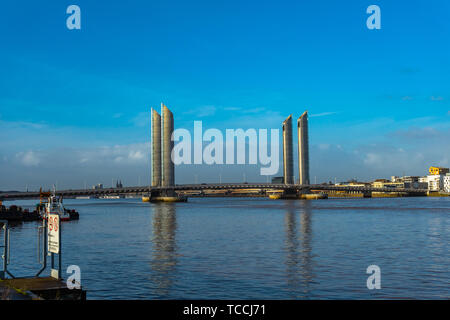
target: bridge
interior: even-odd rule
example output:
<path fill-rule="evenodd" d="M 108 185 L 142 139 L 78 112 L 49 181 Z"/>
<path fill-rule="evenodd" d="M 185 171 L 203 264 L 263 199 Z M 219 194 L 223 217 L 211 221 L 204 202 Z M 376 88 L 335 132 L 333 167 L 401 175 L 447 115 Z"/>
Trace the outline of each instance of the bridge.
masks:
<path fill-rule="evenodd" d="M 428 189 L 398 188 L 380 188 L 356 186 L 341 186 L 322 184 L 301 185 L 295 184 L 252 183 L 228 184 L 224 183 L 222 184 L 185 184 L 166 187 L 156 187 L 142 186 L 118 188 L 61 190 L 56 191 L 56 195 L 68 198 L 86 196 L 95 197 L 113 195 L 117 195 L 121 196 L 132 195 L 147 196 L 153 193 L 159 193 L 168 191 L 173 192 L 183 193 L 191 191 L 219 190 L 228 191 L 239 189 L 244 190 L 255 189 L 259 189 L 262 194 L 278 191 L 293 193 L 303 193 L 312 191 L 325 192 L 336 192 L 361 193 L 365 195 L 369 195 L 373 192 L 394 193 L 403 193 L 410 196 L 426 196 Z M 40 191 L 33 192 L 14 192 L 0 193 L 0 200 L 27 199 L 34 199 L 40 197 Z"/>
<path fill-rule="evenodd" d="M 142 186 L 118 188 L 62 190 L 56 192 L 57 195 L 68 198 L 73 197 L 92 197 L 138 195 L 156 199 L 160 197 L 171 197 L 176 198 L 177 194 L 201 196 L 207 196 L 203 191 L 214 190 L 223 191 L 215 194 L 222 196 L 234 196 L 246 194 L 248 196 L 268 196 L 274 193 L 279 193 L 281 198 L 296 198 L 309 193 L 329 192 L 334 193 L 357 193 L 362 194 L 366 197 L 371 197 L 373 192 L 402 194 L 408 196 L 427 196 L 428 189 L 396 188 L 380 188 L 357 186 L 342 186 L 327 184 L 310 184 L 309 173 L 308 121 L 307 110 L 297 120 L 299 148 L 299 157 L 298 161 L 299 173 L 298 185 L 294 183 L 293 168 L 292 121 L 292 114 L 283 123 L 283 184 L 264 183 L 183 184 L 179 185 L 175 184 L 175 175 L 174 164 L 171 159 L 171 155 L 173 148 L 173 142 L 170 138 L 174 129 L 173 114 L 162 102 L 161 107 L 161 116 L 153 108 L 151 112 L 151 139 L 152 143 L 151 154 L 151 186 Z M 0 200 L 40 198 L 40 192 L 0 192 Z M 232 192 L 237 189 L 249 191 L 245 192 Z"/>

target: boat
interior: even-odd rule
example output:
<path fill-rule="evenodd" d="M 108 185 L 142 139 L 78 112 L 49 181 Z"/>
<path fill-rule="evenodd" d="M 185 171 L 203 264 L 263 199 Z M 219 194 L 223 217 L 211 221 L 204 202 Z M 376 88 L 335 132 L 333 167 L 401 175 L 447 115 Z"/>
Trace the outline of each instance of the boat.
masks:
<path fill-rule="evenodd" d="M 40 215 L 43 219 L 48 220 L 48 214 L 58 214 L 60 217 L 60 221 L 64 221 L 77 220 L 79 219 L 79 214 L 74 210 L 67 209 L 63 206 L 62 201 L 62 197 L 57 197 L 55 191 L 52 193 L 41 193 L 41 199 L 40 203 L 36 205 L 36 210 Z M 48 195 L 47 202 L 43 201 L 43 195 Z"/>
<path fill-rule="evenodd" d="M 43 219 L 47 220 L 49 214 L 58 214 L 60 217 L 60 221 L 69 221 L 70 219 L 70 215 L 64 208 L 62 204 L 62 200 L 61 197 L 57 198 L 54 194 L 48 198 L 48 202 L 45 204 L 43 213 L 42 214 Z"/>
<path fill-rule="evenodd" d="M 0 199 L 0 220 L 17 221 L 39 221 L 41 218 L 39 214 L 35 211 L 31 212 L 27 209 L 23 209 L 20 207 L 15 205 L 11 205 L 9 208 L 3 205 L 2 201 Z"/>
<path fill-rule="evenodd" d="M 119 199 L 122 197 L 118 195 L 107 195 L 99 197 L 101 199 Z"/>

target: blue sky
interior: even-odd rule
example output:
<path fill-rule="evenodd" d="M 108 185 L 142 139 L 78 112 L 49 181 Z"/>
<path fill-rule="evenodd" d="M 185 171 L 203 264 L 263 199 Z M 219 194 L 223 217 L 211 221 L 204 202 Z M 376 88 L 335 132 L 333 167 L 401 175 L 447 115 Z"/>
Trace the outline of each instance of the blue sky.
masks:
<path fill-rule="evenodd" d="M 188 1 L 18 1 L 3 3 L 0 10 L 0 173 L 0 190 L 23 189 L 26 184 L 33 188 L 58 182 L 61 188 L 80 187 L 97 183 L 111 184 L 111 178 L 121 178 L 128 186 L 149 181 L 149 109 L 163 102 L 174 112 L 176 127 L 192 128 L 193 120 L 202 120 L 205 127 L 226 128 L 279 128 L 282 120 L 292 113 L 295 120 L 306 108 L 310 114 L 311 176 L 319 181 L 374 178 L 405 174 L 424 175 L 429 164 L 450 166 L 450 3 L 446 1 Z M 195 173 L 202 182 L 216 181 L 219 171 L 231 181 L 241 181 L 244 173 L 248 180 L 263 181 L 257 166 L 236 166 L 177 168 L 177 183 L 193 182 Z M 81 9 L 81 30 L 67 30 L 66 25 L 66 7 L 76 3 Z M 381 30 L 368 30 L 366 9 L 371 3 L 381 7 Z"/>

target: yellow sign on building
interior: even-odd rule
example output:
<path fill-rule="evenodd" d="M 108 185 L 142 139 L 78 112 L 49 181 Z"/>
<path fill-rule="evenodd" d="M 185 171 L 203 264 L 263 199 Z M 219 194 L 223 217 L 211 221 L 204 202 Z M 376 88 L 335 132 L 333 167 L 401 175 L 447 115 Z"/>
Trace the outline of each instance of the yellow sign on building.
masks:
<path fill-rule="evenodd" d="M 449 173 L 449 168 L 437 167 L 431 166 L 429 169 L 430 176 L 431 175 L 439 175 Z"/>

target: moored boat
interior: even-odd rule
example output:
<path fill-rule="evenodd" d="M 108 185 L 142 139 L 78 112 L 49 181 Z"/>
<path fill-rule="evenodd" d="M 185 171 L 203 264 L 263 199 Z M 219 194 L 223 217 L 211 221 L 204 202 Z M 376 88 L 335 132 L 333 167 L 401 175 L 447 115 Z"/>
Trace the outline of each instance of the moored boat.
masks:
<path fill-rule="evenodd" d="M 78 220 L 79 216 L 78 212 L 72 209 L 67 209 L 63 207 L 62 201 L 62 197 L 57 197 L 54 191 L 52 194 L 47 194 L 48 198 L 47 202 L 43 201 L 41 192 L 41 201 L 36 207 L 37 213 L 38 211 L 42 219 L 48 219 L 48 214 L 58 214 L 60 217 L 60 221 Z"/>

